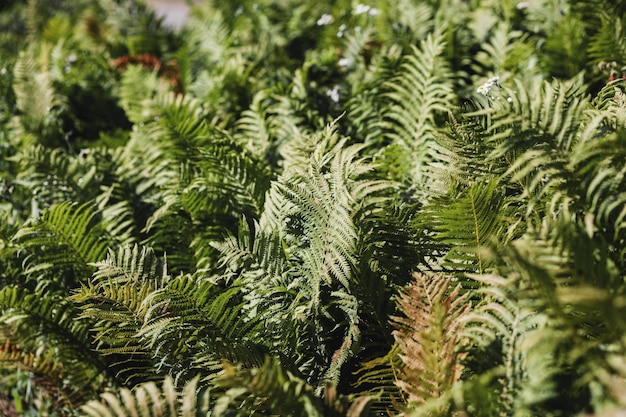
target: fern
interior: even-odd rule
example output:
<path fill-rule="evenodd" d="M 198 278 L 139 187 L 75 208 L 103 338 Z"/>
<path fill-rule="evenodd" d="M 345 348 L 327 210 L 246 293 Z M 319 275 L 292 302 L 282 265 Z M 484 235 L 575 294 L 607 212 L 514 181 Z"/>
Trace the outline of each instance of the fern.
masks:
<path fill-rule="evenodd" d="M 166 277 L 165 267 L 160 265 L 153 253 L 143 248 L 140 253 L 138 246 L 131 248 L 120 248 L 117 253 L 110 251 L 106 260 L 95 264 L 98 269 L 94 272 L 92 281 L 71 297 L 81 310 L 81 317 L 90 320 L 92 326 L 90 330 L 95 344 L 94 349 L 106 360 L 111 371 L 121 383 L 127 385 L 155 377 L 152 353 L 137 335 L 146 321 L 147 310 L 146 301 Z"/>
<path fill-rule="evenodd" d="M 434 231 L 433 239 L 444 243 L 450 247 L 440 265 L 453 271 L 473 271 L 483 273 L 489 265 L 481 251 L 486 245 L 503 238 L 506 212 L 506 201 L 502 193 L 498 191 L 498 181 L 486 178 L 484 183 L 477 182 L 462 190 L 434 201 L 432 205 L 425 208 L 425 227 L 430 228 Z"/>
<path fill-rule="evenodd" d="M 414 48 L 411 54 L 406 56 L 399 76 L 391 81 L 387 85 L 390 91 L 386 96 L 390 101 L 390 107 L 381 126 L 389 131 L 388 136 L 391 142 L 401 146 L 397 153 L 399 159 L 411 157 L 411 171 L 409 174 L 415 181 L 419 182 L 428 163 L 437 157 L 432 148 L 433 144 L 433 132 L 437 129 L 436 120 L 437 113 L 445 113 L 450 111 L 452 104 L 452 90 L 449 83 L 450 74 L 445 64 L 441 59 L 444 46 L 444 41 L 441 36 L 430 36 L 420 43 L 420 48 Z"/>
<path fill-rule="evenodd" d="M 530 306 L 525 306 L 512 297 L 510 291 L 514 291 L 508 284 L 506 279 L 494 276 L 483 276 L 477 279 L 487 286 L 482 290 L 487 296 L 484 302 L 472 313 L 465 318 L 467 322 L 466 335 L 486 351 L 491 343 L 500 348 L 501 362 L 493 359 L 490 365 L 498 364 L 492 373 L 485 372 L 492 381 L 488 386 L 498 385 L 497 404 L 490 404 L 504 413 L 511 414 L 530 411 L 533 405 L 549 399 L 557 395 L 551 380 L 556 373 L 557 366 L 541 346 L 547 342 L 547 352 L 552 352 L 559 341 L 554 339 L 555 335 L 548 332 L 542 332 L 546 318 L 537 312 Z M 475 393 L 467 392 L 466 400 L 470 405 L 476 398 Z M 541 340 L 542 336 L 551 338 Z"/>
<path fill-rule="evenodd" d="M 403 363 L 400 354 L 401 350 L 398 344 L 394 343 L 387 354 L 364 362 L 358 370 L 356 374 L 358 378 L 354 384 L 354 388 L 362 395 L 366 395 L 377 394 L 371 405 L 372 412 L 376 413 L 376 415 L 388 415 L 394 412 L 397 412 L 401 405 L 406 403 L 406 397 L 403 391 L 396 385 Z"/>
<path fill-rule="evenodd" d="M 241 371 L 230 365 L 225 366 L 225 374 L 218 379 L 217 386 L 226 391 L 216 402 L 213 413 L 220 415 L 236 410 L 248 410 L 253 414 L 266 412 L 286 416 L 336 416 L 345 415 L 349 417 L 355 417 L 367 414 L 369 399 L 365 398 L 354 399 L 337 396 L 332 387 L 327 388 L 327 396 L 323 399 L 315 395 L 311 386 L 301 379 L 282 368 L 280 362 L 267 358 L 261 367 L 246 371 Z"/>
<path fill-rule="evenodd" d="M 7 359 L 18 360 L 34 360 L 34 370 L 43 372 L 51 379 L 56 371 L 58 377 L 47 381 L 68 400 L 67 405 L 71 407 L 85 400 L 96 393 L 108 382 L 108 376 L 103 373 L 105 367 L 100 358 L 91 351 L 91 345 L 88 335 L 91 322 L 78 319 L 79 315 L 77 309 L 70 303 L 57 297 L 38 293 L 29 293 L 16 287 L 4 287 L 0 292 L 0 321 L 4 328 L 10 328 L 8 339 L 12 345 L 19 345 L 25 356 L 13 354 Z M 36 363 L 42 364 L 40 369 Z"/>
<path fill-rule="evenodd" d="M 17 132 L 24 132 L 23 140 L 32 143 L 40 143 L 49 147 L 64 147 L 64 132 L 62 116 L 67 109 L 67 101 L 54 90 L 51 75 L 46 68 L 42 68 L 37 63 L 36 51 L 31 50 L 22 53 L 14 66 L 16 106 L 23 113 L 17 118 L 20 128 Z"/>
<path fill-rule="evenodd" d="M 93 268 L 90 264 L 103 258 L 109 243 L 104 237 L 96 221 L 96 212 L 92 210 L 92 205 L 88 203 L 79 206 L 72 203 L 61 203 L 51 207 L 43 213 L 40 218 L 33 218 L 17 232 L 13 239 L 29 252 L 29 261 L 31 265 L 27 274 L 35 277 L 47 271 L 64 271 L 61 277 L 49 276 L 38 284 L 41 286 L 48 285 L 62 289 L 73 288 L 80 282 L 85 282 L 92 274 Z"/>
<path fill-rule="evenodd" d="M 392 317 L 396 329 L 394 336 L 401 350 L 400 356 L 404 364 L 400 371 L 396 384 L 407 394 L 407 402 L 409 406 L 414 406 L 442 396 L 460 379 L 462 368 L 461 364 L 462 356 L 457 353 L 462 341 L 463 321 L 470 311 L 469 295 L 459 296 L 460 286 L 446 295 L 452 279 L 426 276 L 416 274 L 414 282 L 402 293 L 397 302 L 400 310 L 406 317 Z M 445 414 L 446 409 L 440 409 L 439 414 Z"/>
<path fill-rule="evenodd" d="M 128 415 L 146 417 L 193 417 L 207 414 L 208 408 L 208 392 L 197 394 L 198 379 L 194 379 L 184 386 L 182 390 L 177 389 L 172 378 L 166 377 L 160 386 L 153 381 L 138 385 L 134 390 L 124 388 L 116 392 L 109 392 L 102 394 L 100 400 L 92 400 L 80 408 L 86 415 L 94 417 L 111 417 L 117 415 Z"/>
<path fill-rule="evenodd" d="M 572 149 L 577 141 L 578 125 L 588 104 L 579 77 L 568 82 L 542 83 L 530 91 L 518 82 L 517 93 L 510 97 L 511 104 L 502 100 L 494 100 L 484 109 L 467 115 L 486 125 L 486 132 L 494 149 L 486 158 L 499 166 L 508 166 L 505 173 L 509 178 L 510 194 L 518 194 L 526 207 L 526 216 L 530 216 L 535 209 L 541 210 L 541 206 L 553 196 L 557 198 L 565 198 L 567 194 L 577 194 L 575 175 L 567 168 Z M 553 204 L 559 204 L 558 200 Z"/>
<path fill-rule="evenodd" d="M 599 29 L 590 40 L 588 48 L 588 53 L 590 57 L 596 65 L 602 62 L 614 62 L 621 67 L 626 64 L 626 43 L 624 40 L 624 18 L 618 14 L 601 14 L 594 10 L 594 16 L 596 12 L 599 16 L 593 20 L 599 23 Z"/>
<path fill-rule="evenodd" d="M 137 335 L 146 341 L 146 345 L 152 350 L 154 356 L 160 358 L 157 368 L 186 377 L 195 373 L 212 375 L 220 360 L 226 360 L 250 367 L 261 362 L 265 350 L 247 337 L 253 333 L 256 322 L 248 322 L 240 315 L 241 303 L 238 303 L 239 288 L 235 287 L 222 291 L 209 281 L 187 276 L 180 276 L 170 281 L 166 286 L 152 294 L 145 303 L 148 308 L 145 322 Z"/>

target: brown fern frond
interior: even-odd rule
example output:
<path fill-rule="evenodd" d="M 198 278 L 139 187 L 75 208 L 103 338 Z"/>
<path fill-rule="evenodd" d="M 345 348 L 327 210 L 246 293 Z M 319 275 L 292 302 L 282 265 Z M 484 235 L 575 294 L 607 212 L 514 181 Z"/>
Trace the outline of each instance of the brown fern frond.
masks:
<path fill-rule="evenodd" d="M 392 323 L 396 329 L 393 334 L 401 350 L 401 358 L 404 365 L 395 384 L 408 395 L 408 403 L 416 406 L 432 399 L 441 397 L 459 379 L 462 368 L 460 363 L 461 355 L 457 348 L 462 341 L 461 335 L 463 326 L 460 318 L 469 313 L 470 305 L 467 294 L 460 296 L 460 285 L 450 291 L 452 278 L 439 275 L 427 275 L 416 273 L 413 282 L 401 292 L 397 304 L 404 317 L 392 317 Z"/>

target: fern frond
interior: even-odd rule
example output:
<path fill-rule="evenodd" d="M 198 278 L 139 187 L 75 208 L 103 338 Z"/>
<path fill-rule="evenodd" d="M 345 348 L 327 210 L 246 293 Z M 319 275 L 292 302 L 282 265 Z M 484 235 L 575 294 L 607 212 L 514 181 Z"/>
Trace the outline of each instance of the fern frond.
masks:
<path fill-rule="evenodd" d="M 70 297 L 80 307 L 82 318 L 90 319 L 93 324 L 90 330 L 95 344 L 94 350 L 100 354 L 108 362 L 110 370 L 125 385 L 156 378 L 151 350 L 146 347 L 147 343 L 137 336 L 145 322 L 149 306 L 145 303 L 167 278 L 165 266 L 159 262 L 151 250 L 142 247 L 141 252 L 137 245 L 133 247 L 120 248 L 117 253 L 110 250 L 106 260 L 94 264 L 97 268 L 89 285 L 82 287 L 80 291 Z"/>
<path fill-rule="evenodd" d="M 413 45 L 419 41 L 424 40 L 433 29 L 434 23 L 433 19 L 434 15 L 433 6 L 427 3 L 414 3 L 408 0 L 402 0 L 392 3 L 382 3 L 384 12 L 384 16 L 387 20 L 385 25 L 381 24 L 385 28 L 380 28 L 381 34 L 386 41 L 385 36 L 390 36 L 389 40 L 402 45 Z M 391 30 L 386 26 L 391 26 Z"/>
<path fill-rule="evenodd" d="M 57 204 L 44 211 L 41 217 L 32 219 L 17 232 L 13 239 L 16 243 L 29 252 L 30 274 L 36 274 L 42 271 L 64 271 L 62 281 L 58 278 L 47 278 L 56 280 L 54 285 L 59 285 L 63 288 L 72 288 L 79 282 L 83 282 L 89 278 L 94 270 L 91 263 L 101 260 L 105 255 L 109 242 L 98 223 L 91 203 L 80 205 L 66 202 Z"/>
<path fill-rule="evenodd" d="M 454 103 L 449 71 L 441 58 L 444 47 L 444 40 L 441 36 L 431 36 L 421 42 L 419 48 L 413 48 L 412 53 L 406 56 L 399 75 L 386 84 L 391 91 L 385 97 L 390 100 L 390 107 L 381 126 L 388 131 L 387 135 L 393 143 L 400 145 L 406 152 L 405 156 L 399 155 L 400 158 L 411 158 L 412 171 L 410 174 L 413 179 L 419 181 L 422 177 L 422 171 L 433 159 L 437 159 L 433 149 L 433 132 L 437 129 L 436 116 L 450 111 Z"/>
<path fill-rule="evenodd" d="M 565 197 L 570 190 L 576 190 L 577 183 L 568 165 L 573 146 L 577 143 L 580 124 L 589 101 L 584 92 L 581 76 L 567 82 L 541 83 L 530 90 L 517 81 L 517 92 L 510 97 L 511 104 L 502 100 L 491 100 L 487 108 L 468 114 L 468 117 L 486 124 L 486 133 L 494 150 L 485 158 L 502 166 L 505 161 L 508 166 L 505 176 L 509 178 L 510 187 L 518 192 L 520 200 L 526 205 L 527 215 L 531 214 L 538 204 L 550 199 L 558 191 Z"/>
<path fill-rule="evenodd" d="M 624 16 L 618 13 L 614 14 L 606 13 L 601 14 L 595 11 L 598 15 L 599 25 L 589 42 L 588 53 L 590 57 L 596 65 L 602 62 L 615 62 L 620 67 L 626 66 L 626 42 L 624 39 L 626 32 Z"/>
<path fill-rule="evenodd" d="M 209 369 L 196 368 L 201 363 L 213 363 L 223 359 L 250 367 L 261 362 L 265 351 L 261 346 L 253 343 L 247 335 L 254 334 L 255 321 L 249 321 L 241 314 L 242 304 L 239 300 L 240 289 L 236 286 L 223 291 L 210 281 L 186 275 L 182 275 L 169 281 L 166 286 L 151 294 L 144 302 L 147 312 L 145 322 L 137 334 L 160 360 L 158 367 L 185 375 L 189 374 L 193 369 L 197 373 L 214 373 Z"/>
<path fill-rule="evenodd" d="M 154 382 L 149 382 L 138 385 L 132 390 L 125 388 L 119 390 L 103 393 L 100 400 L 92 400 L 80 407 L 87 416 L 98 417 L 129 416 L 146 417 L 198 417 L 207 413 L 209 409 L 208 391 L 198 392 L 198 377 L 192 380 L 184 386 L 181 390 L 177 389 L 172 378 L 168 376 L 164 379 L 162 384 L 158 385 Z"/>
<path fill-rule="evenodd" d="M 110 249 L 105 260 L 94 263 L 97 268 L 93 275 L 92 282 L 96 285 L 102 285 L 106 283 L 113 283 L 121 285 L 146 282 L 151 284 L 152 288 L 158 288 L 166 279 L 168 275 L 166 266 L 164 262 L 159 261 L 151 249 L 146 247 L 141 247 L 141 252 L 138 245 L 131 246 L 119 247 L 117 253 Z"/>
<path fill-rule="evenodd" d="M 401 350 L 398 344 L 394 343 L 387 354 L 370 360 L 362 364 L 361 368 L 355 373 L 358 377 L 354 386 L 357 391 L 361 395 L 369 395 L 376 394 L 377 398 L 371 406 L 372 411 L 381 415 L 388 415 L 399 409 L 401 405 L 408 403 L 404 393 L 396 383 L 400 377 L 400 371 L 403 365 L 402 359 L 400 356 Z"/>
<path fill-rule="evenodd" d="M 502 21 L 493 27 L 492 32 L 488 37 L 488 41 L 482 46 L 482 50 L 476 54 L 476 61 L 483 66 L 483 70 L 489 70 L 496 74 L 502 76 L 507 68 L 506 62 L 509 54 L 515 46 L 514 42 L 522 34 L 518 31 L 511 31 L 510 22 Z"/>
<path fill-rule="evenodd" d="M 560 341 L 558 336 L 545 330 L 546 317 L 538 313 L 529 305 L 523 305 L 512 292 L 517 290 L 514 282 L 501 277 L 484 275 L 476 278 L 485 286 L 480 291 L 486 295 L 485 301 L 464 318 L 466 326 L 465 336 L 485 350 L 491 345 L 499 346 L 501 350 L 501 357 L 490 364 L 492 373 L 486 372 L 490 379 L 499 376 L 496 382 L 501 385 L 497 400 L 498 408 L 508 413 L 527 412 L 534 405 L 550 399 L 556 394 L 552 379 L 556 373 L 557 367 L 546 352 L 552 352 Z"/>
<path fill-rule="evenodd" d="M 27 135 L 24 139 L 28 142 L 40 143 L 49 147 L 61 147 L 65 145 L 63 135 L 62 115 L 67 109 L 67 101 L 55 91 L 51 75 L 46 68 L 42 68 L 37 62 L 36 52 L 32 50 L 21 52 L 14 66 L 14 74 L 15 78 L 14 87 L 17 108 L 23 113 L 17 118 L 23 133 Z"/>
<path fill-rule="evenodd" d="M 586 205 L 587 212 L 597 229 L 609 232 L 607 237 L 613 242 L 619 242 L 624 238 L 626 226 L 626 192 L 625 181 L 626 169 L 622 161 L 626 153 L 626 134 L 624 127 L 616 124 L 615 128 L 606 126 L 619 120 L 619 113 L 613 118 L 613 110 L 609 112 L 602 112 L 593 117 L 589 122 L 579 141 L 572 152 L 569 168 L 578 174 Z M 597 132 L 606 129 L 606 134 L 599 136 Z M 622 264 L 626 259 L 622 256 L 620 260 Z M 620 110 L 615 108 L 616 114 Z M 594 229 L 589 231 L 594 234 Z"/>
<path fill-rule="evenodd" d="M 506 208 L 506 201 L 503 194 L 499 189 L 499 182 L 493 179 L 485 179 L 485 182 L 476 182 L 460 192 L 456 195 L 447 196 L 439 203 L 436 199 L 432 205 L 425 207 L 428 220 L 424 226 L 435 231 L 433 238 L 451 246 L 441 265 L 455 271 L 475 271 L 482 273 L 487 267 L 487 262 L 481 252 L 482 248 L 503 236 L 505 222 Z"/>
<path fill-rule="evenodd" d="M 33 358 L 33 361 L 42 365 L 53 366 L 53 368 L 40 368 L 52 372 L 55 368 L 59 378 L 54 380 L 55 387 L 70 401 L 69 405 L 79 403 L 98 392 L 110 380 L 104 371 L 105 367 L 100 359 L 91 349 L 89 335 L 90 321 L 79 319 L 79 312 L 73 304 L 57 297 L 36 293 L 30 293 L 17 287 L 4 287 L 0 292 L 0 322 L 5 326 L 12 329 L 8 337 L 12 344 L 20 347 L 25 354 L 24 359 Z"/>
<path fill-rule="evenodd" d="M 268 356 L 262 366 L 249 370 L 239 370 L 231 365 L 225 364 L 225 372 L 216 382 L 217 386 L 225 391 L 217 400 L 212 411 L 217 415 L 224 415 L 233 410 L 247 410 L 243 412 L 258 412 L 284 416 L 334 417 L 344 415 L 351 417 L 367 415 L 369 398 L 338 397 L 336 393 L 332 387 L 326 389 L 326 397 L 322 399 L 313 393 L 313 388 L 303 380 L 284 369 L 279 361 Z"/>
<path fill-rule="evenodd" d="M 460 295 L 460 285 L 450 292 L 451 278 L 415 274 L 415 281 L 402 292 L 397 302 L 400 310 L 406 317 L 391 317 L 395 327 L 394 336 L 401 350 L 400 356 L 404 364 L 400 371 L 396 384 L 408 395 L 407 401 L 410 406 L 426 402 L 431 398 L 442 397 L 460 378 L 462 367 L 461 362 L 462 356 L 458 353 L 461 346 L 464 320 L 468 316 L 471 306 L 468 300 L 470 294 Z"/>
<path fill-rule="evenodd" d="M 250 105 L 250 108 L 242 113 L 241 118 L 236 122 L 234 127 L 235 133 L 234 137 L 238 142 L 243 144 L 248 151 L 259 157 L 269 156 L 270 149 L 273 145 L 271 139 L 271 135 L 273 130 L 267 115 L 271 102 L 264 90 L 255 95 Z"/>
<path fill-rule="evenodd" d="M 202 160 L 198 165 L 202 172 L 183 192 L 183 205 L 194 219 L 199 220 L 208 215 L 218 216 L 221 214 L 236 217 L 245 216 L 249 218 L 259 218 L 264 203 L 265 193 L 269 187 L 271 176 L 262 164 L 245 154 L 236 154 L 219 148 L 209 149 L 205 148 L 199 153 Z"/>

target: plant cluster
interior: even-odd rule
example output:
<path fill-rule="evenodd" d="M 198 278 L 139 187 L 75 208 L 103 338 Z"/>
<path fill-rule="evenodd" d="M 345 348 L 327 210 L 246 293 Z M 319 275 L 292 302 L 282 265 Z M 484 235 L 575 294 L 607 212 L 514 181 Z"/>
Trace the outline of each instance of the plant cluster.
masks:
<path fill-rule="evenodd" d="M 193 7 L 187 26 L 174 32 L 141 1 L 101 0 L 12 0 L 0 6 L 0 414 L 8 416 L 534 416 L 611 416 L 626 413 L 626 168 L 626 2 L 603 0 L 567 1 L 426 0 L 208 1 Z"/>

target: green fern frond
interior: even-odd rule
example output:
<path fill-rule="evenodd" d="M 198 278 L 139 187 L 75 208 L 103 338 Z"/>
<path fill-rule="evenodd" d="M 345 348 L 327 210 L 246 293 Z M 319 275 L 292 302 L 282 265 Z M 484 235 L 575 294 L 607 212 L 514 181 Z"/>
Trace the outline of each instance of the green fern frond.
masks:
<path fill-rule="evenodd" d="M 426 217 L 425 227 L 430 228 L 434 231 L 433 239 L 451 246 L 441 265 L 455 271 L 475 271 L 481 273 L 487 268 L 488 264 L 481 252 L 482 248 L 503 236 L 507 209 L 505 197 L 499 187 L 499 182 L 493 179 L 483 182 L 477 182 L 455 194 L 442 198 L 440 202 L 436 200 L 429 206 L 425 207 Z"/>
<path fill-rule="evenodd" d="M 150 249 L 135 247 L 120 248 L 117 253 L 110 250 L 107 259 L 94 264 L 97 268 L 89 285 L 82 287 L 80 291 L 70 297 L 81 309 L 81 317 L 88 319 L 92 322 L 91 332 L 95 345 L 94 349 L 107 361 L 111 372 L 124 384 L 135 383 L 155 378 L 154 364 L 151 351 L 146 346 L 146 342 L 137 336 L 145 322 L 149 307 L 146 302 L 167 278 L 166 268 L 156 257 Z"/>
<path fill-rule="evenodd" d="M 277 186 L 284 199 L 280 222 L 287 221 L 289 227 L 305 238 L 302 242 L 288 242 L 296 247 L 300 246 L 304 249 L 299 251 L 304 261 L 303 267 L 311 274 L 311 279 L 319 285 L 323 283 L 329 284 L 335 280 L 339 281 L 345 288 L 349 288 L 353 270 L 356 260 L 355 256 L 357 236 L 350 210 L 350 204 L 367 192 L 376 189 L 377 184 L 373 182 L 355 183 L 353 187 L 355 194 L 347 185 L 347 181 L 362 174 L 360 164 L 350 164 L 358 151 L 358 146 L 343 150 L 339 144 L 332 153 L 321 153 L 321 147 L 312 155 L 308 175 L 304 175 L 295 172 L 289 176 L 279 179 Z M 320 248 L 326 248 L 319 254 Z"/>
<path fill-rule="evenodd" d="M 499 176 L 504 174 L 509 166 L 508 162 L 489 160 L 485 157 L 491 154 L 497 144 L 490 143 L 482 132 L 482 128 L 476 121 L 466 117 L 462 114 L 451 114 L 448 123 L 448 129 L 436 135 L 436 140 L 439 146 L 440 163 L 433 165 L 431 175 L 434 181 L 448 187 L 454 184 L 467 186 L 472 184 L 478 178 L 488 178 L 493 175 Z M 440 194 L 445 195 L 450 189 L 446 189 Z M 433 192 L 439 191 L 433 188 Z M 473 173 L 472 177 L 467 175 Z"/>
<path fill-rule="evenodd" d="M 102 394 L 100 400 L 92 400 L 80 407 L 86 415 L 94 417 L 132 416 L 143 417 L 198 417 L 207 413 L 209 409 L 209 400 L 207 391 L 198 392 L 198 378 L 194 378 L 181 389 L 177 389 L 171 377 L 166 377 L 160 386 L 153 382 L 149 382 L 141 384 L 132 389 L 123 388 L 118 391 L 111 391 Z"/>
<path fill-rule="evenodd" d="M 388 131 L 387 135 L 391 142 L 399 145 L 406 150 L 405 158 L 411 158 L 413 168 L 410 176 L 419 181 L 425 166 L 437 157 L 433 150 L 433 133 L 437 128 L 436 118 L 438 114 L 445 114 L 450 111 L 454 103 L 449 71 L 441 57 L 445 43 L 441 35 L 434 35 L 421 42 L 419 48 L 413 48 L 412 53 L 405 56 L 405 61 L 402 66 L 400 75 L 388 82 L 387 86 L 391 91 L 384 96 L 391 102 L 390 107 L 381 126 Z"/>
<path fill-rule="evenodd" d="M 26 136 L 22 136 L 22 140 L 26 142 L 39 143 L 51 147 L 57 146 L 61 147 L 65 145 L 63 137 L 62 115 L 67 109 L 67 101 L 54 90 L 52 77 L 47 68 L 42 68 L 37 62 L 36 52 L 31 50 L 21 53 L 14 67 L 14 88 L 16 99 L 16 104 L 21 113 L 18 117 L 19 129 Z"/>
<path fill-rule="evenodd" d="M 512 53 L 518 45 L 518 41 L 522 34 L 520 31 L 511 30 L 511 23 L 506 21 L 502 21 L 494 26 L 488 38 L 488 42 L 486 42 L 482 45 L 482 49 L 475 57 L 477 64 L 483 67 L 481 72 L 487 71 L 491 71 L 501 77 L 507 72 L 512 69 L 508 62 Z"/>
<path fill-rule="evenodd" d="M 388 183 L 368 179 L 373 166 L 363 160 L 358 160 L 362 145 L 347 146 L 345 140 L 339 139 L 331 125 L 306 161 L 303 148 L 300 162 L 287 168 L 269 190 L 264 210 L 258 225 L 264 250 L 276 250 L 281 262 L 274 266 L 258 257 L 244 238 L 230 244 L 232 254 L 237 257 L 241 272 L 236 272 L 242 280 L 247 299 L 253 301 L 251 312 L 258 311 L 265 325 L 263 334 L 270 344 L 286 352 L 303 372 L 309 373 L 311 384 L 320 384 L 323 380 L 338 381 L 343 365 L 359 351 L 364 316 L 357 295 L 361 293 L 360 267 L 367 268 L 367 262 L 359 263 L 361 244 L 365 240 L 356 224 L 364 223 L 377 209 L 378 199 L 390 188 Z M 326 326 L 334 335 L 331 340 L 323 336 Z M 281 273 L 268 275 L 266 271 L 270 269 Z M 297 340 L 291 340 L 294 333 L 300 335 Z M 371 279 L 378 279 L 377 274 L 371 274 Z"/>
<path fill-rule="evenodd" d="M 268 96 L 267 92 L 261 91 L 255 95 L 250 105 L 250 108 L 242 113 L 241 117 L 235 124 L 234 129 L 235 133 L 234 137 L 240 143 L 244 145 L 247 150 L 258 157 L 263 157 L 268 156 L 272 145 L 272 137 L 273 129 L 271 125 L 271 121 L 267 120 L 272 100 Z"/>
<path fill-rule="evenodd" d="M 158 259 L 150 248 L 141 247 L 141 251 L 138 245 L 121 247 L 115 252 L 110 249 L 106 260 L 100 261 L 93 264 L 98 268 L 93 275 L 92 281 L 94 285 L 102 285 L 106 283 L 113 283 L 122 285 L 147 282 L 151 284 L 152 288 L 158 288 L 168 277 L 166 265 Z"/>
<path fill-rule="evenodd" d="M 121 106 L 124 110 L 129 120 L 134 123 L 140 123 L 152 117 L 154 112 L 150 105 L 154 96 L 164 88 L 159 81 L 157 71 L 149 71 L 138 65 L 129 65 L 126 69 L 123 75 L 119 93 Z"/>
<path fill-rule="evenodd" d="M 387 20 L 383 23 L 381 21 L 379 29 L 384 40 L 389 36 L 388 40 L 403 45 L 413 45 L 419 41 L 424 40 L 433 29 L 434 23 L 433 19 L 434 15 L 433 6 L 426 2 L 415 3 L 408 0 L 401 0 L 393 3 L 381 3 L 381 8 L 383 15 Z"/>
<path fill-rule="evenodd" d="M 400 371 L 403 365 L 403 362 L 400 356 L 401 350 L 398 344 L 394 343 L 387 354 L 370 360 L 362 364 L 361 368 L 356 372 L 357 378 L 354 387 L 360 395 L 372 395 L 376 394 L 377 398 L 371 405 L 371 410 L 379 415 L 388 415 L 398 410 L 400 406 L 407 403 L 407 401 L 404 393 L 396 384 L 400 377 Z"/>
<path fill-rule="evenodd" d="M 188 188 L 183 191 L 182 201 L 184 206 L 194 219 L 200 220 L 205 216 L 229 215 L 235 217 L 245 216 L 249 218 L 259 218 L 262 209 L 266 192 L 269 188 L 271 176 L 262 164 L 246 155 L 226 151 L 222 148 L 209 149 L 205 148 L 200 153 L 201 161 L 197 164 L 202 174 L 194 179 Z"/>
<path fill-rule="evenodd" d="M 530 412 L 532 407 L 557 395 L 556 388 L 553 379 L 557 373 L 558 366 L 552 359 L 554 350 L 562 341 L 560 336 L 546 328 L 546 316 L 538 313 L 533 307 L 524 302 L 518 302 L 519 296 L 512 291 L 519 291 L 514 281 L 499 277 L 483 275 L 475 278 L 484 285 L 480 291 L 486 296 L 485 301 L 464 318 L 466 326 L 465 336 L 485 351 L 492 345 L 500 346 L 500 357 L 491 359 L 491 369 L 482 370 L 487 378 L 497 378 L 491 382 L 501 384 L 497 400 L 497 407 L 505 413 L 519 413 Z M 471 403 L 473 394 L 466 400 Z"/>
<path fill-rule="evenodd" d="M 254 223 L 252 228 L 247 219 L 243 218 L 239 222 L 238 232 L 237 236 L 230 234 L 221 242 L 211 242 L 211 246 L 221 253 L 220 266 L 229 274 L 235 274 L 256 273 L 256 268 L 268 277 L 280 277 L 287 269 L 287 255 L 278 231 L 265 232 L 258 223 Z"/>
<path fill-rule="evenodd" d="M 626 173 L 622 160 L 626 154 L 626 133 L 623 127 L 616 122 L 620 119 L 620 108 L 615 108 L 598 114 L 591 119 L 572 153 L 569 166 L 572 171 L 576 172 L 581 184 L 581 196 L 586 202 L 587 215 L 595 226 L 589 232 L 593 234 L 597 230 L 604 230 L 608 232 L 607 238 L 616 243 L 623 239 L 626 226 L 626 187 L 624 187 L 624 177 Z M 625 262 L 623 255 L 619 263 Z M 606 133 L 600 136 L 598 132 Z"/>
<path fill-rule="evenodd" d="M 620 67 L 626 65 L 626 41 L 624 40 L 626 32 L 624 25 L 626 22 L 622 14 L 599 14 L 599 25 L 589 42 L 588 53 L 590 57 L 596 65 L 602 62 L 615 62 Z"/>
<path fill-rule="evenodd" d="M 11 158 L 20 164 L 20 170 L 17 180 L 28 188 L 32 193 L 32 216 L 37 216 L 41 213 L 33 209 L 40 210 L 45 207 L 68 200 L 83 203 L 96 198 L 98 194 L 98 186 L 104 182 L 104 172 L 107 168 L 100 162 L 106 158 L 106 150 L 101 153 L 96 149 L 78 156 L 72 155 L 60 149 L 48 149 L 40 145 L 24 147 L 19 153 Z"/>
<path fill-rule="evenodd" d="M 61 279 L 54 277 L 48 277 L 45 281 L 54 280 L 54 285 L 63 288 L 73 288 L 77 283 L 86 281 L 91 275 L 94 270 L 92 263 L 103 259 L 110 241 L 108 241 L 97 221 L 91 202 L 81 205 L 66 202 L 57 204 L 44 211 L 41 217 L 29 220 L 16 234 L 12 239 L 27 251 L 30 265 L 28 274 L 36 275 L 45 271 L 64 271 Z"/>
<path fill-rule="evenodd" d="M 485 158 L 501 166 L 505 160 L 508 166 L 505 176 L 510 178 L 509 185 L 516 190 L 526 206 L 528 215 L 535 209 L 537 204 L 547 200 L 559 191 L 566 195 L 568 191 L 576 188 L 576 182 L 568 164 L 572 149 L 578 140 L 580 123 L 590 103 L 584 92 L 581 76 L 567 82 L 541 83 L 530 89 L 517 82 L 516 92 L 509 97 L 510 100 L 491 100 L 485 109 L 470 113 L 467 116 L 486 125 L 485 134 L 489 136 L 488 141 L 493 145 L 493 151 Z"/>
<path fill-rule="evenodd" d="M 158 367 L 183 374 L 189 374 L 193 368 L 196 373 L 210 371 L 195 368 L 196 363 L 208 363 L 223 359 L 249 367 L 261 363 L 265 350 L 259 345 L 255 345 L 248 335 L 254 335 L 255 321 L 248 321 L 246 316 L 241 314 L 242 304 L 239 298 L 240 288 L 234 286 L 224 291 L 208 280 L 186 275 L 182 275 L 169 281 L 166 286 L 151 294 L 144 304 L 147 309 L 146 320 L 137 336 L 145 340 L 146 344 L 161 361 Z"/>

